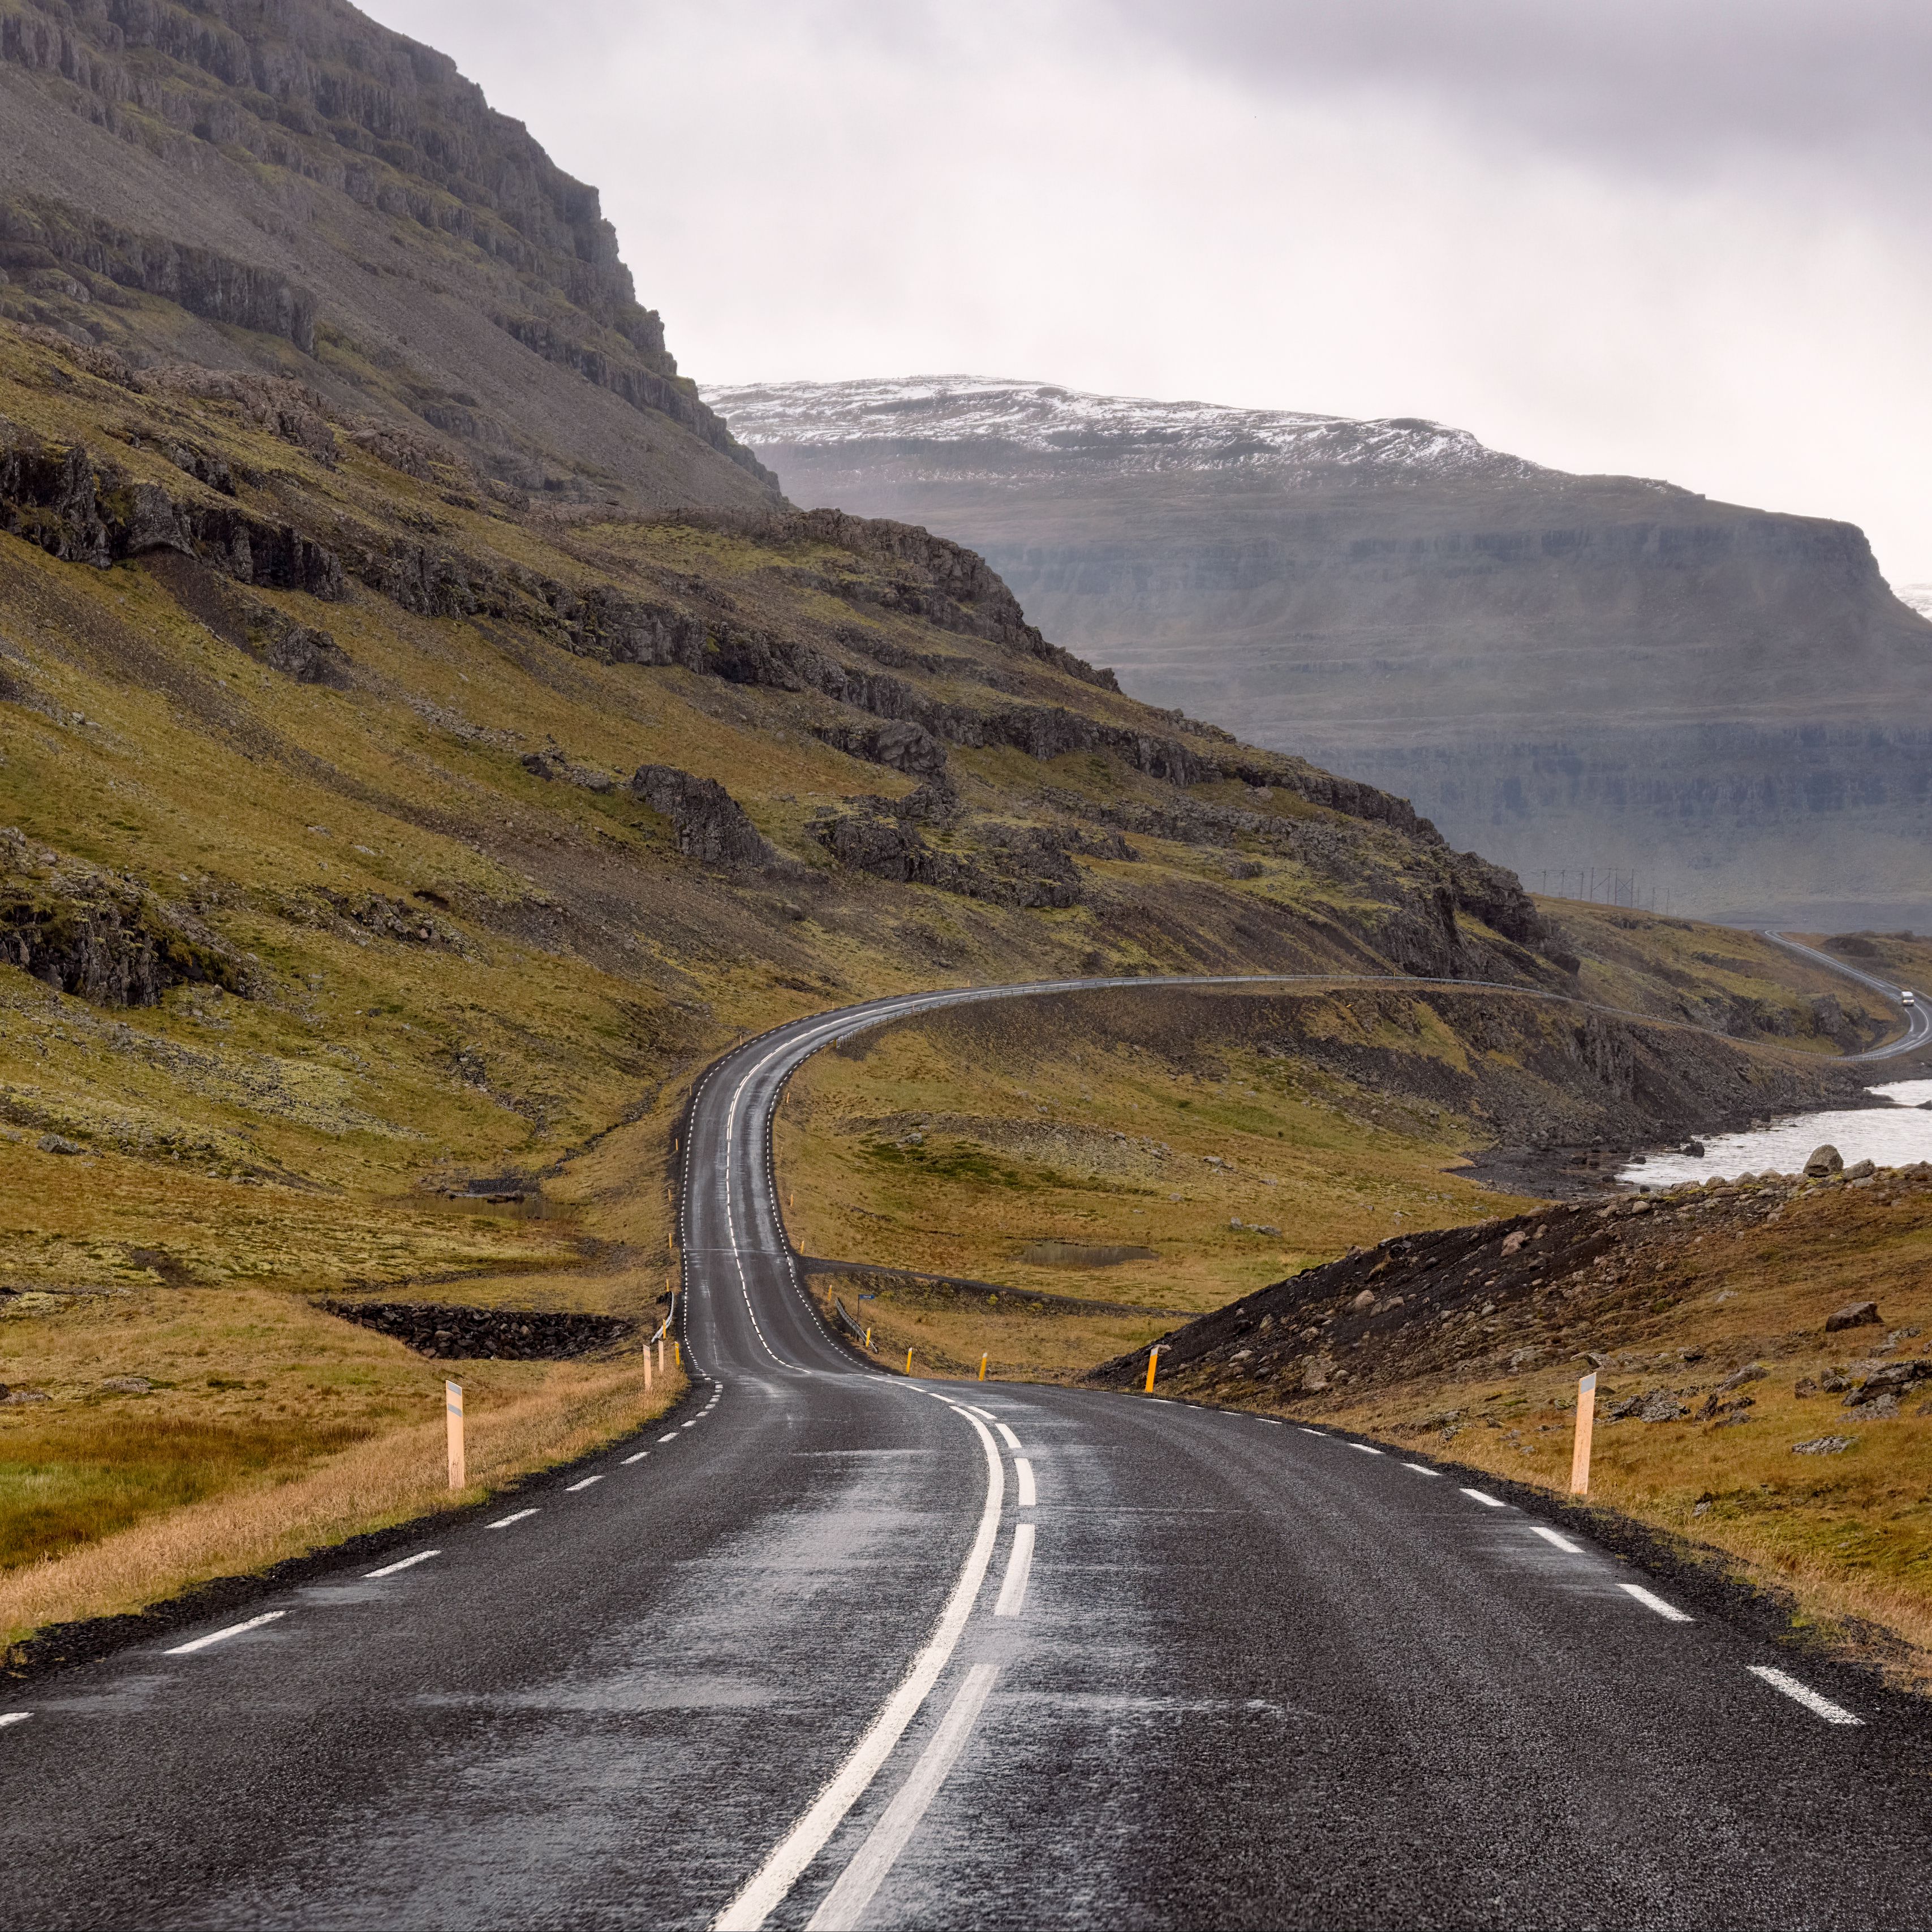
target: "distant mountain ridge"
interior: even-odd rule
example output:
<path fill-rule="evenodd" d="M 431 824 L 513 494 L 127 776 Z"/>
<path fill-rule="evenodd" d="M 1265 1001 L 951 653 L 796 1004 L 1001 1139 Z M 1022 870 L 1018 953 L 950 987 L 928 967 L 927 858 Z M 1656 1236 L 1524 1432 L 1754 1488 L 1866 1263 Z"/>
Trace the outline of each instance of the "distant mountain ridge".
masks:
<path fill-rule="evenodd" d="M 1117 670 L 1127 689 L 1407 796 L 1453 839 L 1498 856 L 1528 879 L 1634 872 L 1636 893 L 1710 916 L 1820 928 L 1932 926 L 1931 623 L 1892 592 L 1855 526 L 1724 504 L 1654 479 L 1569 475 L 1490 449 L 1468 433 L 1412 418 L 1370 421 L 1088 394 L 1046 383 L 925 376 L 884 381 L 745 385 L 705 392 L 797 501 L 922 523 L 983 553 L 1048 633 Z"/>

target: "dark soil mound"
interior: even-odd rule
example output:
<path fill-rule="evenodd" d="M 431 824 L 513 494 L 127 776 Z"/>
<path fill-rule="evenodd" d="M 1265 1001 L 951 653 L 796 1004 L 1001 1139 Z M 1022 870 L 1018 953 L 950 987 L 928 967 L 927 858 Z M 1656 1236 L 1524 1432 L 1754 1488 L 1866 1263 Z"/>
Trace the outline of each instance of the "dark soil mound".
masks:
<path fill-rule="evenodd" d="M 637 1323 L 622 1317 L 581 1313 L 492 1310 L 442 1304 L 325 1300 L 318 1304 L 324 1311 L 392 1336 L 424 1355 L 439 1359 L 562 1360 L 584 1356 L 612 1346 L 636 1332 Z"/>

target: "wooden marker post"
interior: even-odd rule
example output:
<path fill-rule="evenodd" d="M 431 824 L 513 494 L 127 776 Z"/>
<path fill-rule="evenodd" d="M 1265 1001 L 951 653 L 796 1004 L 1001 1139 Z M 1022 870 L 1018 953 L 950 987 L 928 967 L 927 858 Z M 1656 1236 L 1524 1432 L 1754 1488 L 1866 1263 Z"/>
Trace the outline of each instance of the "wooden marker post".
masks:
<path fill-rule="evenodd" d="M 446 1379 L 446 1392 L 448 1486 L 453 1490 L 459 1490 L 466 1486 L 464 1394 L 460 1383 Z"/>
<path fill-rule="evenodd" d="M 1156 1346 L 1150 1348 L 1144 1392 L 1150 1393 L 1154 1385 L 1158 1356 L 1161 1351 Z"/>
<path fill-rule="evenodd" d="M 1570 1486 L 1571 1494 L 1586 1496 L 1588 1490 L 1597 1376 L 1594 1370 L 1581 1378 L 1579 1383 L 1572 1468 Z"/>

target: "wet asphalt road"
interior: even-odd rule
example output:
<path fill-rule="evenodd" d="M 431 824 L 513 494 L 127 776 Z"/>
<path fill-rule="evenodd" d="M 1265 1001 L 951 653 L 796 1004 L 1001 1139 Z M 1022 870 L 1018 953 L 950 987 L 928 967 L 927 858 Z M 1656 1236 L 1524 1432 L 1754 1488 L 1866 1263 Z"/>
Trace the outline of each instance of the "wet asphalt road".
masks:
<path fill-rule="evenodd" d="M 437 1554 L 376 1577 L 415 1549 L 271 1596 L 243 1615 L 40 1682 L 0 1727 L 0 1927 L 1194 1926 L 1803 1927 L 1932 1924 L 1928 1730 L 1913 1710 L 1792 1660 L 1604 1552 L 1413 1460 L 1292 1425 L 1111 1393 L 906 1382 L 860 1366 L 826 1334 L 794 1280 L 770 1170 L 770 1108 L 798 1059 L 858 1019 L 807 1021 L 740 1048 L 706 1078 L 686 1136 L 684 1343 L 699 1385 L 674 1418 L 422 1544 Z M 272 1619 L 183 1655 L 169 1650 L 271 1612 Z"/>

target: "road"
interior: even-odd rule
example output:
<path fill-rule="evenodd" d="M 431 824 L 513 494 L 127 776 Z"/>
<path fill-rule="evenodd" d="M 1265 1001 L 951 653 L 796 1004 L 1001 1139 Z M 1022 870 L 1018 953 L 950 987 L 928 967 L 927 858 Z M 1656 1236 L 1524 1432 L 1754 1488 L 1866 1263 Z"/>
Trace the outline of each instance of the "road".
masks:
<path fill-rule="evenodd" d="M 1411 1454 L 1328 1431 L 1111 1392 L 907 1380 L 860 1364 L 827 1334 L 795 1280 L 770 1165 L 770 1116 L 788 1072 L 830 1038 L 916 1007 L 1027 991 L 992 989 L 893 1000 L 790 1025 L 737 1048 L 701 1084 L 684 1136 L 682 1340 L 698 1388 L 674 1418 L 392 1556 L 264 1597 L 250 1612 L 45 1679 L 0 1720 L 0 1927 L 128 1928 L 1819 1926 L 1932 1924 L 1927 1730 L 1914 1711 L 1820 1664 L 1784 1658 L 1712 1605 Z"/>
<path fill-rule="evenodd" d="M 1906 1030 L 1898 1038 L 1863 1052 L 1845 1057 L 1852 1060 L 1873 1061 L 1891 1059 L 1914 1052 L 1932 1042 L 1932 1016 L 1916 991 L 1911 1004 L 1905 1004 L 1900 998 L 1906 988 L 1852 966 L 1840 958 L 1791 939 L 1775 930 L 1763 929 L 1760 935 L 1788 952 L 1826 967 L 1837 974 L 1880 994 L 1900 1010 Z"/>

